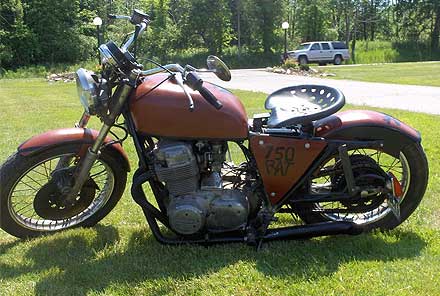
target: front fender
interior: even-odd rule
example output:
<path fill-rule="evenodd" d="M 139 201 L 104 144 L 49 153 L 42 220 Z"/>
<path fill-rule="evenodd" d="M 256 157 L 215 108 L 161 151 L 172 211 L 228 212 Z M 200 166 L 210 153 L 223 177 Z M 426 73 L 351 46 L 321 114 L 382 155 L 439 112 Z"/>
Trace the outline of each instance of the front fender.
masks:
<path fill-rule="evenodd" d="M 404 146 L 415 142 L 420 144 L 421 140 L 420 133 L 411 127 L 387 114 L 366 110 L 350 110 L 335 114 L 326 118 L 320 120 L 315 123 L 315 136 L 329 139 L 348 140 L 384 140 L 384 149 L 396 156 Z"/>
<path fill-rule="evenodd" d="M 64 128 L 49 131 L 33 137 L 21 144 L 18 148 L 18 153 L 23 156 L 29 156 L 57 146 L 68 144 L 84 144 L 80 151 L 87 151 L 82 148 L 86 148 L 92 145 L 98 136 L 99 132 L 95 130 L 86 128 Z M 123 165 L 126 170 L 130 172 L 130 167 L 128 157 L 125 151 L 119 143 L 116 143 L 109 146 L 108 147 L 120 155 L 124 161 Z M 107 136 L 104 143 L 109 143 L 114 140 Z"/>

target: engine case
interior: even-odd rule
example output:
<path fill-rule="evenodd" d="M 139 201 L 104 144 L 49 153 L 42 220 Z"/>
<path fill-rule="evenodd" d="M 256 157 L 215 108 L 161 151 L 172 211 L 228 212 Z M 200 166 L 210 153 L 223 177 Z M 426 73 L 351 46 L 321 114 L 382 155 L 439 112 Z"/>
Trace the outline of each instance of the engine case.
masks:
<path fill-rule="evenodd" d="M 199 168 L 191 145 L 183 142 L 169 141 L 160 141 L 154 151 L 156 157 L 155 172 L 160 182 L 165 182 L 170 195 L 175 196 L 183 195 L 188 193 L 197 191 L 199 188 Z"/>
<path fill-rule="evenodd" d="M 194 234 L 200 231 L 205 227 L 208 232 L 223 232 L 232 231 L 244 228 L 247 223 L 249 212 L 249 204 L 246 196 L 237 190 L 224 189 L 222 190 L 200 191 L 191 194 L 172 198 L 168 207 L 168 215 L 171 228 L 180 234 L 189 235 Z"/>

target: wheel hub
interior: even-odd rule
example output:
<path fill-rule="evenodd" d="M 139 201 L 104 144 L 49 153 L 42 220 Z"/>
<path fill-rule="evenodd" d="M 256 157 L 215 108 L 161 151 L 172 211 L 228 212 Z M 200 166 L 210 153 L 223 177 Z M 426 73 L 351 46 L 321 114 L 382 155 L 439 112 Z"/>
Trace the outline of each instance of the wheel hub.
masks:
<path fill-rule="evenodd" d="M 362 155 L 354 155 L 350 157 L 352 165 L 353 173 L 355 180 L 355 186 L 359 189 L 359 193 L 349 200 L 341 202 L 346 208 L 352 212 L 362 212 L 369 211 L 376 208 L 385 201 L 387 194 L 385 194 L 387 179 L 387 175 L 375 161 L 368 156 Z M 340 174 L 333 177 L 332 183 L 334 184 L 334 190 L 341 192 L 346 190 L 346 181 L 344 175 Z"/>
<path fill-rule="evenodd" d="M 56 220 L 66 219 L 79 214 L 87 208 L 92 202 L 95 196 L 96 190 L 99 189 L 96 183 L 90 177 L 85 183 L 75 198 L 71 198 L 69 197 L 72 184 L 74 184 L 73 179 L 73 174 L 71 174 L 71 169 L 53 175 L 52 179 L 39 190 L 36 195 L 33 203 L 35 211 L 39 216 L 45 219 Z"/>

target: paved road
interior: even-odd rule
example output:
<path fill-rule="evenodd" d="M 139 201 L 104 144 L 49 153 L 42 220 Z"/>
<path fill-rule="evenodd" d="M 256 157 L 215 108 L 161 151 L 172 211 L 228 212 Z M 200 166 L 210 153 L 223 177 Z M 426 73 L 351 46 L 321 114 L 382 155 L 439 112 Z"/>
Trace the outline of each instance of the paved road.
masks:
<path fill-rule="evenodd" d="M 434 114 L 440 114 L 440 87 L 433 87 L 376 83 L 341 80 L 335 80 L 269 73 L 261 69 L 248 69 L 244 70 L 232 70 L 232 80 L 229 82 L 224 82 L 218 79 L 211 74 L 202 75 L 204 79 L 215 83 L 229 89 L 237 89 L 266 92 L 264 93 L 270 93 L 280 88 L 292 85 L 303 84 L 319 84 L 326 85 L 338 88 L 345 94 L 347 103 L 358 105 L 364 105 L 408 110 Z"/>

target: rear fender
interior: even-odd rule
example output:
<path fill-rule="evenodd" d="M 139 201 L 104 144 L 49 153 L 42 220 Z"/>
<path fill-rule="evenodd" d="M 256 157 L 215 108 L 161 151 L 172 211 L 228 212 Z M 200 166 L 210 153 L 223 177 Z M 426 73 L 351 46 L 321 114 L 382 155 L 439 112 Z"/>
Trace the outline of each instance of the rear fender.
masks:
<path fill-rule="evenodd" d="M 419 132 L 402 122 L 389 115 L 379 112 L 364 110 L 350 110 L 335 114 L 326 118 L 320 120 L 315 123 L 315 136 L 328 139 L 343 140 L 384 140 L 384 149 L 397 158 L 402 148 L 409 144 L 421 142 L 421 137 Z"/>
<path fill-rule="evenodd" d="M 79 153 L 80 155 L 85 153 L 88 147 L 92 145 L 98 136 L 99 132 L 95 130 L 86 128 L 64 128 L 49 131 L 33 137 L 21 144 L 18 148 L 18 153 L 23 156 L 30 156 L 54 147 L 69 144 L 82 144 Z M 111 149 L 124 160 L 122 164 L 127 171 L 131 171 L 127 154 L 119 143 L 115 143 L 107 147 Z M 107 144 L 114 140 L 107 136 L 104 142 Z"/>

